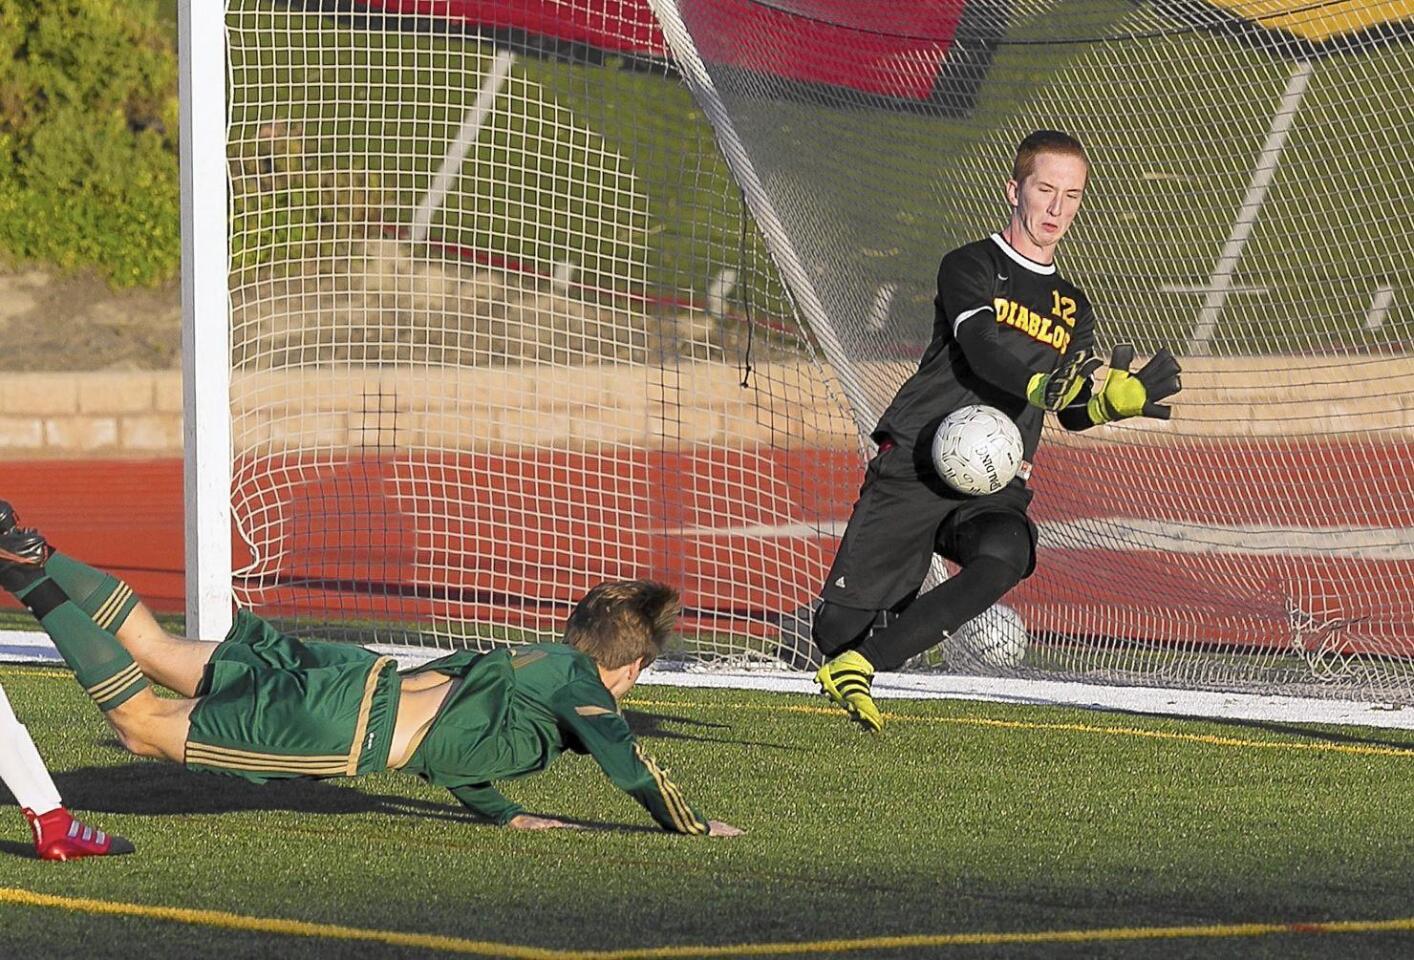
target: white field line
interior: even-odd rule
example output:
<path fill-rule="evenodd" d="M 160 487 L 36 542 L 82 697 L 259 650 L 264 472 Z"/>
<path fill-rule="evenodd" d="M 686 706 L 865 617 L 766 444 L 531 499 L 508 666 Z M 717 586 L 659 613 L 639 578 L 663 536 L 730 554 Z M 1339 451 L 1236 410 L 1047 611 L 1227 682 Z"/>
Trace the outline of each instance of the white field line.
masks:
<path fill-rule="evenodd" d="M 1060 681 L 936 674 L 877 674 L 872 693 L 880 699 L 960 699 L 1044 706 L 1064 706 L 1159 715 L 1215 717 L 1238 719 L 1362 725 L 1414 729 L 1414 711 L 1389 704 L 1300 697 L 1116 686 Z M 750 689 L 818 695 L 819 687 L 809 675 L 785 671 L 755 671 L 731 673 L 715 670 L 690 671 L 654 667 L 642 674 L 640 684 L 706 688 Z"/>
<path fill-rule="evenodd" d="M 410 239 L 415 244 L 420 244 L 426 239 L 433 218 L 459 174 L 466 157 L 510 72 L 516 56 L 506 51 L 498 51 L 488 75 L 484 79 L 472 106 L 465 115 L 462 123 L 423 199 L 414 214 L 410 231 Z"/>
<path fill-rule="evenodd" d="M 898 285 L 890 282 L 881 284 L 877 289 L 870 305 L 867 324 L 870 329 L 877 332 L 883 331 L 886 325 L 890 310 Z"/>
<path fill-rule="evenodd" d="M 1191 554 L 1274 554 L 1288 556 L 1315 556 L 1367 560 L 1414 560 L 1414 528 L 1345 527 L 1336 528 L 1247 525 L 1212 527 L 1123 518 L 1097 518 L 1088 520 L 1040 524 L 1040 544 L 1047 547 L 1073 549 L 1136 550 Z"/>
<path fill-rule="evenodd" d="M 1199 526 L 1167 521 L 1110 517 L 1039 524 L 1039 540 L 1042 547 L 1065 549 L 1102 549 L 1112 551 L 1152 551 L 1185 554 L 1265 554 L 1331 557 L 1364 560 L 1414 560 L 1414 529 L 1377 527 L 1287 527 L 1268 525 Z M 701 540 L 736 537 L 767 539 L 810 539 L 842 536 L 847 521 L 837 520 L 818 523 L 746 524 L 720 527 L 688 526 L 652 529 L 654 535 Z"/>
<path fill-rule="evenodd" d="M 1388 284 L 1383 284 L 1376 289 L 1365 322 L 1365 328 L 1371 331 L 1379 329 L 1383 324 L 1394 301 L 1394 288 Z"/>
<path fill-rule="evenodd" d="M 888 700 L 953 699 L 1044 706 L 1058 706 L 1159 715 L 1414 729 L 1414 711 L 1389 704 L 1299 697 L 1116 686 L 1059 681 L 934 674 L 878 674 L 873 686 L 874 696 Z M 656 665 L 641 675 L 640 684 L 709 689 L 743 689 L 814 695 L 819 687 L 808 674 L 780 670 L 731 672 L 718 669 L 685 670 L 673 665 Z M 45 634 L 0 630 L 0 661 L 42 663 L 62 662 Z M 374 644 L 369 649 L 395 657 L 403 669 L 443 656 L 447 651 Z"/>
<path fill-rule="evenodd" d="M 1208 356 L 1219 317 L 1228 296 L 1246 244 L 1257 222 L 1268 190 L 1278 168 L 1287 137 L 1299 109 L 1312 73 L 1312 63 L 1303 61 L 1294 65 L 1260 154 L 1246 193 L 1228 238 L 1217 260 L 1197 323 L 1186 348 L 1187 356 Z"/>
<path fill-rule="evenodd" d="M 1266 295 L 1269 291 L 1268 287 L 1260 285 L 1233 284 L 1229 283 L 1221 288 L 1215 287 L 1211 282 L 1200 284 L 1161 284 L 1158 288 L 1160 293 L 1181 294 L 1208 294 L 1221 291 L 1227 294 Z"/>
<path fill-rule="evenodd" d="M 723 268 L 714 275 L 710 281 L 706 293 L 705 306 L 709 315 L 720 318 L 728 315 L 729 305 L 728 299 L 735 290 L 739 278 L 738 271 L 732 268 Z"/>

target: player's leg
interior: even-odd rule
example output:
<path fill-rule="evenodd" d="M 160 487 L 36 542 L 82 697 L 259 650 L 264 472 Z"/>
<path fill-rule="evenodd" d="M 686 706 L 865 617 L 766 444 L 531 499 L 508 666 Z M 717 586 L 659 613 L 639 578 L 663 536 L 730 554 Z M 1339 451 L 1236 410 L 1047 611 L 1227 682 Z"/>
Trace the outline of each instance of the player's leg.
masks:
<path fill-rule="evenodd" d="M 104 711 L 105 717 L 116 733 L 121 744 L 134 755 L 180 763 L 184 762 L 185 748 L 189 732 L 191 713 L 200 701 L 196 699 L 166 699 L 157 697 L 150 688 L 142 690 L 119 705 Z"/>
<path fill-rule="evenodd" d="M 78 607 L 58 584 L 46 574 L 45 567 L 50 551 L 42 536 L 35 531 L 17 528 L 0 535 L 0 586 L 8 590 L 24 603 L 54 643 L 60 654 L 74 671 L 76 679 L 100 708 L 107 712 L 149 687 L 148 681 L 130 655 L 113 635 L 104 630 L 83 610 Z"/>
<path fill-rule="evenodd" d="M 44 813 L 61 806 L 61 797 L 26 728 L 14 713 L 3 688 L 0 686 L 0 780 L 9 790 L 21 807 Z"/>
<path fill-rule="evenodd" d="M 855 647 L 866 635 L 877 617 L 878 611 L 853 608 L 828 601 L 822 601 L 815 610 L 811 631 L 812 639 L 825 658 L 831 658 L 848 649 Z"/>
<path fill-rule="evenodd" d="M 195 696 L 206 665 L 220 643 L 174 636 L 162 628 L 146 605 L 139 602 L 116 630 L 116 638 L 133 657 L 144 674 L 155 682 L 186 697 Z"/>
<path fill-rule="evenodd" d="M 159 700 L 135 661 L 117 638 L 103 629 L 46 574 L 44 561 L 48 556 L 47 547 L 39 533 L 18 528 L 0 536 L 0 583 L 23 601 L 49 635 L 79 682 L 109 720 L 125 747 L 137 754 L 181 761 L 188 717 L 195 700 Z"/>
<path fill-rule="evenodd" d="M 125 582 L 104 571 L 97 569 L 59 551 L 52 551 L 44 566 L 45 573 L 100 627 L 116 637 L 133 657 L 140 670 L 154 682 L 189 697 L 194 694 L 205 664 L 217 644 L 173 636 L 161 627 L 148 609 Z"/>
<path fill-rule="evenodd" d="M 138 670 L 156 682 L 186 696 L 193 696 L 207 660 L 216 644 L 177 638 L 165 632 L 124 581 L 53 549 L 38 532 L 18 526 L 19 520 L 10 504 L 0 500 L 0 584 L 25 602 L 25 597 L 58 599 L 60 594 L 101 629 L 116 637 L 137 664 Z"/>
<path fill-rule="evenodd" d="M 882 715 L 872 698 L 871 685 L 874 670 L 853 648 L 866 636 L 877 615 L 877 611 L 852 608 L 824 601 L 817 609 L 812 630 L 813 639 L 828 658 L 815 675 L 824 695 L 845 710 L 853 720 L 870 732 L 876 732 L 882 728 Z"/>
<path fill-rule="evenodd" d="M 77 819 L 64 807 L 59 793 L 27 729 L 14 714 L 4 691 L 0 687 L 0 779 L 15 798 L 32 830 L 37 854 L 41 859 L 64 860 L 131 853 L 134 848 L 129 841 L 90 826 Z"/>
<path fill-rule="evenodd" d="M 945 524 L 938 543 L 939 552 L 961 564 L 959 572 L 916 600 L 896 621 L 867 638 L 857 650 L 876 670 L 895 671 L 909 659 L 935 645 L 966 622 L 986 611 L 1030 572 L 1034 558 L 1031 526 L 1023 514 L 1008 510 L 976 514 L 955 524 Z"/>
<path fill-rule="evenodd" d="M 823 693 L 869 733 L 882 729 L 883 717 L 872 697 L 873 668 L 856 650 L 880 611 L 890 609 L 915 594 L 927 571 L 932 555 L 934 534 L 950 506 L 913 475 L 907 461 L 893 462 L 904 455 L 897 447 L 873 460 L 822 591 L 811 635 L 828 659 L 815 675 Z"/>

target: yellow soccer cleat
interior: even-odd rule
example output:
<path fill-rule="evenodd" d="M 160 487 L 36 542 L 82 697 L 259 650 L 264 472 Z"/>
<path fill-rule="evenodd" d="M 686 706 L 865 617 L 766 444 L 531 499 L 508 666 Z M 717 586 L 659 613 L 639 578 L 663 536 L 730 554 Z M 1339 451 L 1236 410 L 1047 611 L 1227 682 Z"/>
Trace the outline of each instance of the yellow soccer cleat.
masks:
<path fill-rule="evenodd" d="M 875 670 L 868 660 L 856 651 L 846 651 L 823 665 L 816 674 L 816 680 L 820 683 L 823 693 L 848 713 L 850 718 L 872 733 L 881 732 L 883 725 L 883 716 L 871 696 L 871 683 Z"/>

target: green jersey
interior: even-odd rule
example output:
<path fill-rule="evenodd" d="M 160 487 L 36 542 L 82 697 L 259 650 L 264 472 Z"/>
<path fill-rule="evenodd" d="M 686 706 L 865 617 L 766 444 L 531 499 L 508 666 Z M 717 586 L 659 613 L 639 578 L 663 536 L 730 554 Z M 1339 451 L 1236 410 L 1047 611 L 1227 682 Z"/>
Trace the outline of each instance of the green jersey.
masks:
<path fill-rule="evenodd" d="M 637 799 L 664 829 L 689 834 L 707 834 L 708 822 L 689 805 L 661 768 L 641 750 L 590 656 L 564 644 L 533 644 L 482 654 L 464 651 L 424 664 L 411 673 L 434 671 L 454 676 L 453 687 L 403 769 L 449 789 L 469 810 L 502 824 L 524 810 L 501 794 L 492 783 L 542 771 L 564 750 L 590 754 L 615 785 Z"/>

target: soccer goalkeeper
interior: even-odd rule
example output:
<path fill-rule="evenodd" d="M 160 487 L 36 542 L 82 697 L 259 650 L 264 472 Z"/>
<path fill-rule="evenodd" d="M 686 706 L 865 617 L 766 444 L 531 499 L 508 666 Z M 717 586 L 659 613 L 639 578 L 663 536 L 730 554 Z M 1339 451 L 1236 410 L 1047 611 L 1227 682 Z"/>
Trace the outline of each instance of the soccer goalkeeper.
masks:
<path fill-rule="evenodd" d="M 1132 374 L 1133 347 L 1116 345 L 1104 383 L 1096 392 L 1090 378 L 1101 362 L 1090 355 L 1096 338 L 1094 312 L 1084 293 L 1057 271 L 1056 250 L 1078 212 L 1088 179 L 1089 162 L 1080 142 L 1062 132 L 1039 130 L 1019 144 L 1005 190 L 1013 215 L 1001 231 L 947 253 L 939 267 L 933 336 L 915 372 L 899 390 L 872 433 L 878 446 L 823 589 L 812 627 L 813 640 L 828 659 L 816 675 L 824 693 L 868 731 L 879 731 L 884 721 L 871 695 L 874 672 L 894 670 L 986 610 L 1034 570 L 1037 531 L 1027 512 L 1033 493 L 1026 487 L 1047 410 L 1068 430 L 1080 430 L 1134 416 L 1168 418 L 1170 409 L 1160 402 L 1179 390 L 1179 364 L 1165 348 Z M 929 447 L 939 424 L 951 412 L 973 403 L 993 406 L 1014 419 L 1023 440 L 1024 463 L 1010 485 L 989 496 L 971 497 L 951 489 L 936 475 Z M 920 598 L 918 592 L 935 552 L 959 564 L 960 572 Z M 899 614 L 886 628 L 870 632 L 881 611 Z"/>
<path fill-rule="evenodd" d="M 680 606 L 673 589 L 652 581 L 612 582 L 594 588 L 573 608 L 562 643 L 531 644 L 484 654 L 460 651 L 400 675 L 392 658 L 349 644 L 299 641 L 242 610 L 224 642 L 202 642 L 167 634 L 125 583 L 52 549 L 39 532 L 18 527 L 0 535 L 0 584 L 30 608 L 129 752 L 262 783 L 273 779 L 351 777 L 384 769 L 403 770 L 450 790 L 463 805 L 486 820 L 524 830 L 574 825 L 531 813 L 504 797 L 493 784 L 543 770 L 565 749 L 590 754 L 618 787 L 636 798 L 663 829 L 690 835 L 737 835 L 740 829 L 701 816 L 659 766 L 640 749 L 617 703 L 664 648 Z M 185 699 L 158 698 L 148 681 L 173 689 Z"/>

